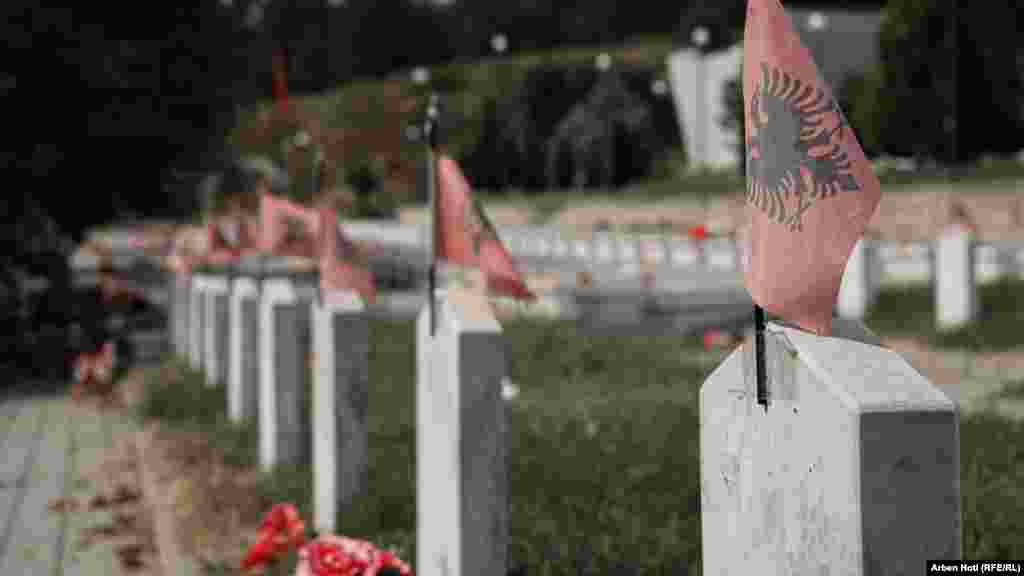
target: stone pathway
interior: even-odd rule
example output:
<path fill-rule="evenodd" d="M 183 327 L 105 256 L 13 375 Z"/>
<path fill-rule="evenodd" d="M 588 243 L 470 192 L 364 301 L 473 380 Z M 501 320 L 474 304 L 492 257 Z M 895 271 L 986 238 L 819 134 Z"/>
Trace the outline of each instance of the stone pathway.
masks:
<path fill-rule="evenodd" d="M 64 393 L 7 396 L 0 403 L 0 449 L 5 454 L 0 466 L 0 574 L 83 576 L 130 574 L 140 576 L 160 574 L 151 567 L 153 546 L 148 515 L 139 498 L 134 442 L 135 423 L 118 412 L 102 411 L 86 402 L 74 402 Z"/>

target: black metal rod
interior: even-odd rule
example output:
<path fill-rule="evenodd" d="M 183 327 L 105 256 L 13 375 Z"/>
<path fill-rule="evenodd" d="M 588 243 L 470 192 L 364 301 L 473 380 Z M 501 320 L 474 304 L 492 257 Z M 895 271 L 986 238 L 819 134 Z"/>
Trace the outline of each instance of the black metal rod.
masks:
<path fill-rule="evenodd" d="M 755 363 L 756 375 L 755 373 L 757 402 L 767 410 L 768 402 L 768 396 L 766 372 L 765 367 L 765 343 L 764 339 L 765 325 L 765 317 L 764 310 L 759 306 L 755 306 L 754 312 L 755 324 L 755 335 L 754 345 Z"/>
<path fill-rule="evenodd" d="M 438 115 L 438 98 L 436 94 L 432 94 L 427 109 L 424 128 L 428 167 L 427 192 L 429 211 L 429 226 L 431 237 L 431 247 L 429 256 L 428 279 L 428 301 L 430 309 L 430 332 L 432 338 L 436 335 L 437 319 L 436 301 L 437 233 L 437 207 L 436 203 L 437 183 L 437 150 L 439 138 Z"/>
<path fill-rule="evenodd" d="M 432 263 L 428 271 L 428 286 L 429 294 L 428 294 L 430 309 L 430 333 L 432 337 L 436 334 L 436 302 L 435 298 L 436 284 L 436 272 L 434 264 Z"/>

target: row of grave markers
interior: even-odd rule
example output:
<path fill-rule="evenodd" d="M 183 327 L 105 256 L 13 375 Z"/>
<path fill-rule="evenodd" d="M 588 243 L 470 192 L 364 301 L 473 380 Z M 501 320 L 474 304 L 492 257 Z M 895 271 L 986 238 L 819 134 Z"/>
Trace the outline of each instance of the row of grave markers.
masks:
<path fill-rule="evenodd" d="M 557 229 L 505 227 L 499 230 L 504 245 L 516 256 L 577 264 L 635 266 L 646 260 L 664 274 L 674 269 L 705 268 L 722 271 L 735 271 L 739 268 L 734 239 L 726 237 L 698 240 L 679 236 L 596 233 L 589 239 L 573 239 L 562 237 Z M 938 241 L 900 242 L 885 240 L 865 239 L 860 242 L 869 249 L 872 259 L 872 275 L 877 284 L 894 284 L 933 281 Z M 1018 241 L 996 242 L 982 242 L 972 239 L 975 282 L 985 284 L 1007 275 L 1024 276 L 1024 243 Z M 419 226 L 358 222 L 346 222 L 344 228 L 352 237 L 392 245 L 423 249 L 428 241 Z"/>
<path fill-rule="evenodd" d="M 960 557 L 959 442 L 956 405 L 894 352 L 883 348 L 855 321 L 837 320 L 835 337 L 821 338 L 771 322 L 766 340 L 771 407 L 764 411 L 754 400 L 749 345 L 736 350 L 709 376 L 700 393 L 703 565 L 706 573 L 816 573 L 830 566 L 854 574 L 914 572 L 928 559 Z M 171 277 L 172 342 L 175 353 L 205 374 L 208 387 L 226 385 L 230 419 L 235 422 L 256 419 L 259 430 L 259 464 L 264 469 L 311 460 L 314 474 L 314 527 L 333 532 L 336 518 L 367 492 L 367 460 L 388 454 L 368 454 L 369 332 L 359 298 L 333 292 L 319 302 L 311 275 L 277 270 L 263 275 L 202 273 Z M 429 307 L 422 308 L 416 324 L 416 403 L 417 574 L 428 576 L 504 574 L 508 569 L 509 512 L 508 423 L 502 389 L 507 367 L 504 335 L 490 308 L 473 294 L 437 291 L 437 330 L 431 335 Z M 680 506 L 688 506 L 687 495 L 680 493 Z"/>
<path fill-rule="evenodd" d="M 170 275 L 170 336 L 174 353 L 203 374 L 206 387 L 226 387 L 229 419 L 236 423 L 257 421 L 259 465 L 266 472 L 278 466 L 311 462 L 314 476 L 314 527 L 320 531 L 334 531 L 337 515 L 353 508 L 367 489 L 367 437 L 369 326 L 362 302 L 355 294 L 333 292 L 318 299 L 312 275 L 278 270 L 255 275 L 207 271 Z M 507 565 L 507 464 L 502 385 L 505 374 L 504 346 L 498 325 L 487 306 L 454 306 L 445 299 L 438 307 L 439 320 L 437 334 L 430 336 L 426 306 L 417 323 L 417 490 L 433 497 L 418 499 L 419 566 L 421 574 L 474 574 L 505 573 L 497 567 Z"/>
<path fill-rule="evenodd" d="M 936 328 L 940 330 L 954 330 L 968 325 L 976 320 L 979 309 L 977 286 L 980 282 L 978 271 L 978 258 L 981 252 L 970 229 L 952 225 L 936 240 L 925 264 L 929 269 L 928 279 L 933 285 Z M 862 239 L 855 246 L 847 265 L 840 290 L 837 307 L 840 317 L 862 320 L 877 296 L 881 284 L 879 272 L 879 258 L 877 247 Z M 1004 277 L 1020 278 L 1024 269 L 1024 252 L 1008 254 L 1016 256 L 1016 260 L 1004 258 L 996 276 L 987 280 Z"/>
<path fill-rule="evenodd" d="M 171 349 L 194 369 L 202 372 L 207 387 L 225 387 L 228 417 L 232 423 L 257 422 L 259 466 L 267 471 L 281 465 L 311 463 L 314 471 L 315 523 L 319 530 L 333 530 L 339 506 L 352 501 L 366 486 L 366 425 L 368 341 L 367 322 L 360 299 L 352 293 L 327 292 L 319 298 L 315 273 L 265 269 L 258 275 L 219 270 L 170 275 Z"/>

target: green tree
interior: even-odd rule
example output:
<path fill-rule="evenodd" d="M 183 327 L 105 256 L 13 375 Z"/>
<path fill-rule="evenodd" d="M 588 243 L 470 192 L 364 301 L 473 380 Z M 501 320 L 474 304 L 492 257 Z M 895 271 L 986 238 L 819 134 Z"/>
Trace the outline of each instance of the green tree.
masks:
<path fill-rule="evenodd" d="M 1024 14 L 1013 0 L 995 0 L 969 8 L 958 2 L 936 2 L 928 0 L 892 0 L 886 5 L 879 40 L 880 67 L 868 74 L 854 108 L 867 140 L 875 141 L 888 153 L 951 160 L 956 149 L 957 160 L 970 160 L 985 152 L 1014 152 L 1024 141 L 1024 123 L 1021 112 L 1022 80 L 1017 55 L 1023 44 L 1018 31 L 1024 23 Z"/>

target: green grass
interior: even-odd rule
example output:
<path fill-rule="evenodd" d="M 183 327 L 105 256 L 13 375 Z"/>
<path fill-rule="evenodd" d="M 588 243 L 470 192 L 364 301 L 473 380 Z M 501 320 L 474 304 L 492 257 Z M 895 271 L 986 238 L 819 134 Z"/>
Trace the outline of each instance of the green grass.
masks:
<path fill-rule="evenodd" d="M 1010 381 L 1005 383 L 1003 388 L 996 396 L 997 399 L 1024 400 L 1024 380 L 1019 380 L 1015 381 Z"/>
<path fill-rule="evenodd" d="M 1021 558 L 1024 553 L 1024 483 L 1024 445 L 1020 441 L 1024 436 L 1024 423 L 1014 423 L 989 415 L 979 415 L 963 419 L 960 426 L 961 442 L 961 480 L 963 520 L 963 558 Z"/>
<path fill-rule="evenodd" d="M 520 396 L 509 404 L 511 560 L 514 566 L 524 566 L 529 574 L 615 574 L 624 565 L 644 574 L 681 573 L 683 565 L 700 574 L 700 496 L 698 390 L 705 376 L 721 361 L 722 355 L 702 353 L 691 339 L 660 337 L 577 336 L 570 322 L 519 320 L 505 324 L 509 376 L 520 388 Z M 396 549 L 410 563 L 415 560 L 414 326 L 407 321 L 372 321 L 370 351 L 369 490 L 357 513 L 339 518 L 339 531 Z M 1024 447 L 1015 441 L 1024 434 L 1024 426 L 982 415 L 961 420 L 964 558 L 1021 557 L 1024 553 L 1024 469 Z M 308 504 L 308 470 L 299 470 L 271 481 L 265 489 L 276 500 Z M 198 421 L 217 421 L 207 416 Z"/>
<path fill-rule="evenodd" d="M 186 362 L 171 360 L 168 364 L 152 367 L 146 374 L 143 398 L 136 408 L 135 416 L 143 420 L 155 420 L 172 429 L 198 431 L 209 439 L 214 439 L 214 448 L 225 464 L 235 468 L 254 468 L 258 462 L 258 432 L 253 422 L 240 425 L 231 423 L 227 418 L 225 388 L 207 388 L 202 373 L 191 369 Z M 289 502 L 294 503 L 305 519 L 312 519 L 312 475 L 310 465 L 301 465 L 273 470 L 270 474 L 262 474 L 256 486 L 259 499 L 268 502 Z M 291 569 L 297 558 L 294 553 L 269 572 L 267 576 L 283 576 L 292 574 Z M 235 566 L 205 565 L 206 576 L 238 573 Z"/>
<path fill-rule="evenodd" d="M 960 185 L 969 185 L 974 188 L 981 186 L 998 186 L 1021 180 L 1024 176 L 1024 165 L 1013 158 L 999 158 L 1001 159 L 983 160 L 955 172 L 952 176 Z M 903 173 L 893 171 L 882 174 L 879 178 L 885 191 L 897 191 L 903 188 L 929 184 L 942 184 L 950 182 L 951 175 L 944 172 L 920 173 Z"/>
<path fill-rule="evenodd" d="M 933 288 L 929 285 L 918 285 L 885 288 L 880 293 L 865 322 L 874 331 L 881 335 L 904 336 L 920 336 L 933 345 L 942 348 L 959 348 L 977 352 L 1005 350 L 1024 345 L 1024 286 L 1024 281 L 1004 279 L 992 284 L 978 286 L 979 318 L 975 323 L 968 327 L 950 332 L 941 333 L 936 330 L 935 321 Z"/>

